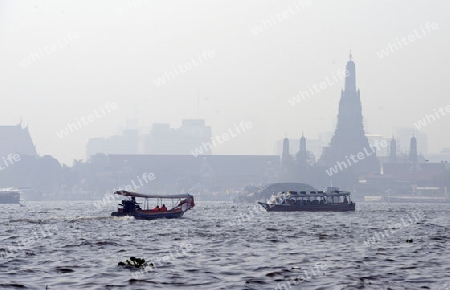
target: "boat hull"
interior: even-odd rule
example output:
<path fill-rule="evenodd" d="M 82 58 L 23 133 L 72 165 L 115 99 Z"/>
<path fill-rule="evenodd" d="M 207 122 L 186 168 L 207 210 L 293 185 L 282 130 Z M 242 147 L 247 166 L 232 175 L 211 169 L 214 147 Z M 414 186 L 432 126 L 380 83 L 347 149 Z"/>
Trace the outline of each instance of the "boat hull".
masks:
<path fill-rule="evenodd" d="M 179 218 L 183 216 L 184 214 L 184 212 L 180 211 L 182 212 L 174 212 L 170 213 L 170 212 L 167 213 L 151 214 L 137 213 L 134 215 L 135 219 L 144 220 L 149 220 L 165 218 L 168 219 Z"/>
<path fill-rule="evenodd" d="M 20 202 L 20 194 L 21 193 L 12 191 L 10 192 L 1 192 L 0 195 L 0 204 L 19 204 Z"/>
<path fill-rule="evenodd" d="M 345 204 L 329 204 L 307 205 L 298 205 L 276 204 L 270 204 L 259 202 L 260 205 L 269 212 L 297 212 L 301 211 L 310 212 L 340 212 L 355 211 L 355 203 Z"/>
<path fill-rule="evenodd" d="M 112 213 L 111 216 L 132 216 L 136 219 L 143 220 L 150 220 L 166 218 L 167 219 L 179 218 L 183 216 L 184 212 L 183 211 L 169 212 L 147 212 L 143 211 L 141 212 L 137 211 L 133 213 L 115 212 Z"/>
<path fill-rule="evenodd" d="M 179 218 L 183 216 L 185 212 L 193 208 L 195 205 L 193 196 L 189 194 L 167 195 L 149 195 L 125 191 L 117 191 L 114 193 L 132 198 L 123 200 L 122 201 L 117 212 L 111 213 L 111 216 L 132 216 L 136 219 L 142 220 L 169 219 Z M 163 199 L 172 199 L 172 204 L 174 199 L 179 199 L 178 204 L 174 207 L 168 210 L 163 203 L 161 209 L 158 205 L 153 209 L 148 209 L 148 204 L 147 199 L 151 198 L 159 199 L 161 204 Z M 144 205 L 146 205 L 144 209 L 140 208 L 140 203 L 136 203 L 136 197 L 145 199 Z"/>

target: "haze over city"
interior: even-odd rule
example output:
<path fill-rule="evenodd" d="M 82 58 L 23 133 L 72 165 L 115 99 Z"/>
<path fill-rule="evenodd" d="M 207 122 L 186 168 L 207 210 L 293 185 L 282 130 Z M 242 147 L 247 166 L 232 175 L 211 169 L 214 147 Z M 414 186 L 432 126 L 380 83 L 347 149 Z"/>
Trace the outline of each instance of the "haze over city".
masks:
<path fill-rule="evenodd" d="M 317 138 L 321 132 L 334 132 L 339 100 L 344 83 L 338 72 L 344 70 L 351 49 L 356 66 L 356 84 L 360 90 L 366 133 L 390 137 L 397 128 L 410 128 L 428 135 L 428 152 L 438 152 L 450 145 L 445 137 L 450 118 L 440 113 L 440 118 L 419 129 L 414 124 L 450 104 L 447 95 L 446 80 L 450 59 L 449 19 L 443 14 L 450 9 L 450 3 L 439 1 L 405 1 L 391 2 L 369 1 L 310 1 L 173 1 L 165 2 L 143 1 L 0 1 L 0 93 L 3 102 L 0 125 L 24 124 L 28 126 L 39 155 L 51 155 L 66 164 L 72 164 L 73 159 L 84 159 L 88 138 L 113 136 L 126 126 L 127 119 L 139 119 L 139 127 L 149 129 L 152 123 L 170 123 L 172 127 L 180 127 L 182 119 L 205 119 L 207 125 L 212 127 L 212 136 L 222 135 L 242 122 L 251 122 L 252 128 L 213 149 L 213 154 L 273 154 L 274 141 L 284 137 L 299 138 L 303 131 L 308 138 Z M 296 103 L 292 101 L 299 93 L 314 89 L 310 96 Z M 61 132 L 72 122 L 80 125 L 62 138 Z"/>
<path fill-rule="evenodd" d="M 0 288 L 46 289 L 261 289 L 429 289 L 450 290 L 449 262 L 450 254 L 450 142 L 447 136 L 450 120 L 447 77 L 450 64 L 450 1 L 263 0 L 223 1 L 199 0 L 0 0 L 0 94 L 2 102 L 0 118 Z"/>

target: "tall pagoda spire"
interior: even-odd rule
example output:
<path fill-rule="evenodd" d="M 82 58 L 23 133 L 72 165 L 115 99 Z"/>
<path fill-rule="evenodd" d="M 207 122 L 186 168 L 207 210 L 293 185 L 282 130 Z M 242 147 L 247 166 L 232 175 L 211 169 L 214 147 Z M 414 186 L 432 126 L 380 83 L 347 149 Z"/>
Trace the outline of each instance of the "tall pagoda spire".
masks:
<path fill-rule="evenodd" d="M 324 153 L 321 158 L 322 164 L 326 166 L 333 166 L 350 158 L 360 153 L 365 154 L 365 158 L 352 163 L 352 167 L 359 168 L 353 171 L 361 174 L 368 173 L 375 173 L 379 172 L 379 162 L 370 146 L 364 130 L 363 122 L 362 107 L 360 97 L 360 91 L 356 89 L 356 72 L 355 65 L 351 51 L 346 66 L 346 71 L 345 86 L 341 93 L 341 97 L 339 103 L 339 109 L 336 129 L 330 143 L 329 147 L 324 148 Z"/>
<path fill-rule="evenodd" d="M 302 137 L 300 138 L 299 147 L 299 151 L 302 152 L 306 152 L 306 138 L 305 138 L 303 133 L 302 132 Z"/>
<path fill-rule="evenodd" d="M 346 92 L 353 95 L 353 92 L 357 93 L 356 92 L 356 78 L 355 63 L 353 62 L 353 58 L 350 50 L 349 59 L 346 66 L 346 70 L 345 87 L 345 92 Z"/>
<path fill-rule="evenodd" d="M 413 132 L 413 135 L 410 140 L 410 144 L 409 161 L 411 163 L 417 163 L 418 159 L 417 152 L 417 140 Z"/>

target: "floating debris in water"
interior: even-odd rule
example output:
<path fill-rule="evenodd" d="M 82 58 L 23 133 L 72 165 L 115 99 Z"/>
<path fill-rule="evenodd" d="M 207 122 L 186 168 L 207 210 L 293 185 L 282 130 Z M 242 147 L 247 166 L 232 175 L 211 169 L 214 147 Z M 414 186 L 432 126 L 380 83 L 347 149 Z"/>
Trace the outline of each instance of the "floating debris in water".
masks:
<path fill-rule="evenodd" d="M 73 273 L 74 271 L 73 269 L 67 268 L 62 268 L 58 267 L 57 270 L 58 273 Z"/>
<path fill-rule="evenodd" d="M 124 262 L 120 262 L 119 261 L 118 266 L 132 267 L 136 268 L 140 268 L 144 267 L 149 266 L 153 267 L 154 265 L 152 263 L 148 264 L 147 263 L 145 260 L 145 259 L 133 257 L 130 257 L 130 259 L 128 259 Z"/>

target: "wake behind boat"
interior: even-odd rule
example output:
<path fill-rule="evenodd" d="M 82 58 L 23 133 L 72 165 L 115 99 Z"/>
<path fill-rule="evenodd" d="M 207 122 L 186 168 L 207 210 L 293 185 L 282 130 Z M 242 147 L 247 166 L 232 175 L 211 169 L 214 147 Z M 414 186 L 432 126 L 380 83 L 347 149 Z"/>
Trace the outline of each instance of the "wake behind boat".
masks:
<path fill-rule="evenodd" d="M 185 212 L 193 208 L 195 205 L 193 196 L 189 194 L 167 195 L 150 195 L 126 191 L 122 190 L 123 191 L 116 191 L 115 194 L 130 197 L 130 199 L 121 200 L 122 202 L 119 206 L 118 211 L 111 213 L 111 216 L 134 216 L 135 219 L 142 219 L 149 220 L 163 218 L 179 218 L 183 216 Z M 149 199 L 157 199 L 158 203 L 158 206 L 152 209 L 149 208 Z M 165 208 L 165 204 L 162 204 L 163 200 L 170 200 L 172 204 L 169 209 Z M 136 197 L 140 198 L 144 198 L 143 210 L 138 202 L 136 202 Z M 161 209 L 159 205 L 159 204 L 161 204 Z"/>
<path fill-rule="evenodd" d="M 350 192 L 346 191 L 341 191 L 336 187 L 328 187 L 326 192 L 322 191 L 310 191 L 308 194 L 305 190 L 299 193 L 294 191 L 282 192 L 274 195 L 265 203 L 259 202 L 260 205 L 264 207 L 268 211 L 278 212 L 293 211 L 307 211 L 314 212 L 331 211 L 336 212 L 355 211 L 355 203 L 350 200 Z"/>

